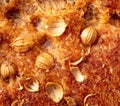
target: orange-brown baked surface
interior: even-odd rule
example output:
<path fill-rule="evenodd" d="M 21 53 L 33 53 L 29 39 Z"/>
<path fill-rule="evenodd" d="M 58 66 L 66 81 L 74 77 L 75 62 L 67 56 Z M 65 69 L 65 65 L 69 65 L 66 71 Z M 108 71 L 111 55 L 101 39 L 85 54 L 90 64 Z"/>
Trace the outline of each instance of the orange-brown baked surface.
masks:
<path fill-rule="evenodd" d="M 120 106 L 120 0 L 0 0 L 0 106 Z"/>

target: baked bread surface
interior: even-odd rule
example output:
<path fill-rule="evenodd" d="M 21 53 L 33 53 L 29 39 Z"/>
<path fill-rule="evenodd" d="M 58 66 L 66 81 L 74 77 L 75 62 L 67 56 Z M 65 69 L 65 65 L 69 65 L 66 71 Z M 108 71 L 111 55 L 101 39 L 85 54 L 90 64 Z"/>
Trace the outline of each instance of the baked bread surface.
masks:
<path fill-rule="evenodd" d="M 0 2 L 0 65 L 4 68 L 0 68 L 0 106 L 119 106 L 120 104 L 120 36 L 120 0 L 4 0 Z M 97 37 L 93 43 L 87 45 L 82 42 L 81 35 L 83 30 L 88 27 L 92 27 L 97 33 Z M 72 68 L 78 69 L 75 74 L 71 72 Z M 48 84 L 52 83 L 52 87 L 54 88 L 49 88 Z M 33 82 L 26 82 L 31 79 Z M 57 85 L 55 89 L 53 85 Z M 77 79 L 77 74 L 79 77 L 79 79 Z M 35 84 L 33 83 L 36 80 Z"/>

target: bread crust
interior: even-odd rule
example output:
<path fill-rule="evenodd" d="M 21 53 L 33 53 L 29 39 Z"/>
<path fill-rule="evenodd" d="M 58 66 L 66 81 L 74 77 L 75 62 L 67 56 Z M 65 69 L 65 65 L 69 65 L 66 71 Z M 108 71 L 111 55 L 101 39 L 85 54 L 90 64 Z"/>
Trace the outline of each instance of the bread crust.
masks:
<path fill-rule="evenodd" d="M 14 78 L 4 79 L 0 76 L 0 106 L 10 106 L 16 100 L 24 100 L 23 106 L 83 106 L 87 106 L 86 104 L 91 106 L 95 105 L 100 106 L 118 106 L 120 103 L 120 76 L 119 78 L 120 70 L 120 15 L 120 11 L 119 4 L 120 0 L 112 0 L 111 2 L 108 0 L 58 0 L 58 3 L 54 0 L 30 0 L 9 0 L 9 2 L 5 1 L 0 4 L 0 16 L 0 33 L 1 37 L 0 48 L 0 65 L 5 61 L 9 61 L 17 65 L 18 69 L 18 74 Z M 67 26 L 64 33 L 63 32 L 61 36 L 53 37 L 46 33 L 45 27 L 48 19 L 54 16 L 63 18 Z M 11 45 L 15 38 L 16 38 L 22 35 L 28 35 L 32 36 L 34 44 L 28 51 L 21 53 L 14 50 Z M 55 103 L 46 93 L 46 89 L 45 86 L 47 82 L 55 82 L 61 84 L 64 91 L 63 97 L 59 103 Z M 44 52 L 48 52 L 53 56 L 55 63 L 54 67 L 48 70 L 38 68 L 35 64 L 36 58 L 39 54 Z M 84 45 L 81 41 L 80 35 L 83 29 L 89 26 L 93 26 L 96 30 L 98 34 L 96 42 L 92 45 L 88 46 Z M 70 67 L 72 67 L 72 63 L 80 59 L 83 55 L 85 57 L 82 61 L 74 66 L 79 68 L 81 73 L 86 77 L 82 82 L 77 82 L 74 77 L 70 71 Z M 39 83 L 39 91 L 35 92 L 31 92 L 27 91 L 24 87 L 24 83 L 28 77 L 33 77 L 37 79 Z M 64 97 L 70 97 L 72 101 L 70 104 Z M 94 94 L 91 96 L 87 95 Z"/>

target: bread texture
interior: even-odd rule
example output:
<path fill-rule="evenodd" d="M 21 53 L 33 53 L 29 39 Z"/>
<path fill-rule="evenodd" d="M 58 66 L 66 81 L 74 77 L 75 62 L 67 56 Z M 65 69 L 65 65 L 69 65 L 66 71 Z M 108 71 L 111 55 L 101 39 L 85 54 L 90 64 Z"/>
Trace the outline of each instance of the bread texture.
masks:
<path fill-rule="evenodd" d="M 120 0 L 0 0 L 0 106 L 120 106 Z M 85 42 L 93 42 L 86 45 L 82 42 L 81 35 L 84 29 L 89 27 L 93 27 L 93 31 L 84 32 L 88 38 L 85 39 Z"/>

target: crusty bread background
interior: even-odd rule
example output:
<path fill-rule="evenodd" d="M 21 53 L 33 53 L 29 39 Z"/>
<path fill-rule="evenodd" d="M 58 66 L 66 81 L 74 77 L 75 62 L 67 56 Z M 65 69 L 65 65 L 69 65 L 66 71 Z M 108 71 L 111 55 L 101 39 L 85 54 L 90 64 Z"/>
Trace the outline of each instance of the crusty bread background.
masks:
<path fill-rule="evenodd" d="M 24 99 L 24 103 L 23 106 L 72 106 L 65 101 L 64 97 L 72 97 L 76 103 L 76 106 L 83 106 L 85 97 L 90 94 L 96 94 L 88 98 L 87 103 L 89 103 L 89 106 L 119 106 L 120 104 L 120 40 L 120 0 L 63 0 L 9 0 L 7 3 L 7 0 L 0 0 L 0 35 L 2 39 L 0 46 L 0 64 L 7 60 L 17 65 L 18 69 L 18 75 L 13 79 L 8 79 L 7 80 L 0 79 L 0 106 L 11 106 L 11 103 L 16 100 L 20 100 Z M 87 26 L 91 26 L 95 27 L 98 33 L 98 39 L 90 48 L 90 53 L 86 56 L 84 61 L 77 65 L 80 69 L 81 73 L 86 76 L 85 80 L 82 82 L 77 82 L 73 76 L 70 72 L 70 68 L 69 64 L 79 59 L 82 55 L 82 51 L 87 52 L 89 48 L 88 46 L 83 45 L 80 38 L 80 34 L 83 29 L 87 27 Z M 59 16 L 63 18 L 67 24 L 66 30 L 61 36 L 57 37 L 52 37 L 46 34 L 44 30 L 44 26 L 47 20 L 53 16 Z M 35 43 L 34 47 L 28 51 L 23 53 L 19 53 L 13 50 L 10 44 L 20 33 L 24 34 L 33 35 Z M 54 103 L 46 94 L 45 84 L 52 81 L 56 82 L 61 84 L 64 90 L 63 99 L 58 103 Z M 38 54 L 45 51 L 51 53 L 55 60 L 55 67 L 49 70 L 38 69 L 35 65 L 35 61 Z M 21 86 L 24 86 L 25 78 L 30 76 L 35 77 L 39 80 L 39 91 L 33 93 L 29 92 L 25 89 L 19 90 L 17 89 L 20 81 Z M 57 8 L 50 4 L 52 2 Z M 50 2 L 46 5 L 46 1 Z"/>

